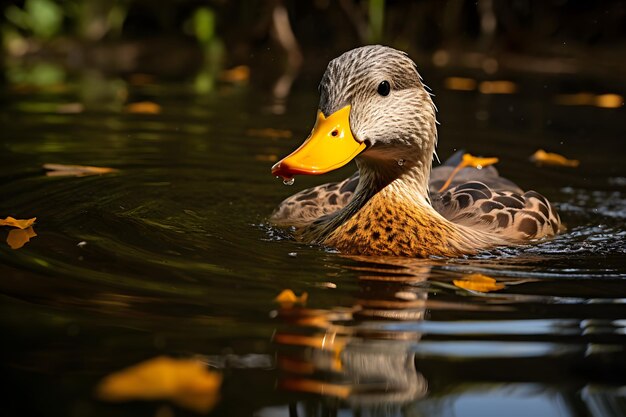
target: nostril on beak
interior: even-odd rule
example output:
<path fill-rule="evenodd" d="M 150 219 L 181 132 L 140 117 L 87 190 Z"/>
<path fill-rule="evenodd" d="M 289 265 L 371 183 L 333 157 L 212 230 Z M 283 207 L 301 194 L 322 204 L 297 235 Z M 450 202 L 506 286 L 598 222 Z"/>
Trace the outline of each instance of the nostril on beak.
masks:
<path fill-rule="evenodd" d="M 336 129 L 332 131 L 331 134 L 334 137 L 336 137 L 339 133 L 337 129 Z"/>

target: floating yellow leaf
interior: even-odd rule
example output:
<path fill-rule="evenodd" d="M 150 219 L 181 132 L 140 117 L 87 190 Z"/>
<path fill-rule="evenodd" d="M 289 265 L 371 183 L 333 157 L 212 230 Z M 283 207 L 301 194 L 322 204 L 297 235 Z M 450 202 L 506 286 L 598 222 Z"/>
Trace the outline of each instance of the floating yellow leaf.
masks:
<path fill-rule="evenodd" d="M 219 77 L 221 81 L 232 82 L 240 82 L 247 81 L 250 76 L 250 68 L 244 65 L 240 65 L 230 69 L 222 71 Z"/>
<path fill-rule="evenodd" d="M 516 84 L 510 81 L 482 81 L 479 86 L 479 91 L 484 94 L 509 94 L 514 93 L 517 89 Z"/>
<path fill-rule="evenodd" d="M 597 107 L 606 108 L 618 108 L 624 106 L 624 97 L 620 95 L 616 94 L 603 94 L 595 97 L 595 103 L 594 103 Z"/>
<path fill-rule="evenodd" d="M 477 84 L 476 80 L 471 78 L 457 77 L 449 77 L 444 80 L 444 86 L 448 89 L 452 90 L 465 91 L 470 91 L 475 89 Z"/>
<path fill-rule="evenodd" d="M 473 155 L 467 153 L 463 155 L 462 162 L 466 168 L 470 166 L 478 169 L 482 169 L 484 167 L 495 164 L 500 160 L 496 157 L 490 157 L 488 158 L 471 156 Z"/>
<path fill-rule="evenodd" d="M 47 169 L 46 176 L 71 176 L 78 177 L 94 175 L 101 175 L 119 171 L 117 169 L 105 167 L 86 166 L 78 165 L 52 164 L 44 164 L 43 167 L 46 171 Z"/>
<path fill-rule="evenodd" d="M 539 166 L 544 165 L 562 166 L 571 167 L 579 167 L 579 161 L 575 160 L 569 159 L 559 154 L 555 153 L 550 153 L 543 150 L 539 148 L 530 158 L 530 160 Z"/>
<path fill-rule="evenodd" d="M 96 394 L 99 399 L 112 402 L 121 402 L 135 400 L 169 400 L 181 406 L 197 412 L 205 413 L 212 409 L 218 400 L 218 393 L 222 380 L 221 374 L 207 370 L 205 365 L 198 361 L 189 359 L 175 359 L 167 357 L 157 357 L 112 374 L 104 378 L 99 384 L 96 390 Z"/>
<path fill-rule="evenodd" d="M 624 106 L 624 97 L 618 94 L 602 94 L 598 95 L 587 92 L 579 92 L 581 93 L 569 94 L 563 94 L 555 96 L 555 101 L 559 104 L 564 105 L 575 106 L 584 105 L 600 107 L 601 108 L 616 108 Z"/>
<path fill-rule="evenodd" d="M 161 112 L 161 106 L 156 103 L 149 101 L 138 102 L 130 103 L 126 105 L 125 110 L 130 113 L 145 114 L 157 114 Z"/>
<path fill-rule="evenodd" d="M 13 229 L 9 231 L 6 241 L 11 248 L 15 250 L 20 248 L 24 246 L 33 237 L 37 236 L 37 235 L 32 227 L 29 227 L 25 229 Z"/>
<path fill-rule="evenodd" d="M 439 190 L 440 193 L 445 190 L 449 186 L 453 179 L 456 174 L 462 169 L 468 167 L 473 167 L 477 169 L 481 169 L 490 165 L 496 164 L 500 160 L 496 157 L 492 157 L 486 158 L 480 157 L 476 157 L 468 153 L 465 153 L 462 158 L 461 162 L 457 165 L 451 173 L 448 179 Z"/>
<path fill-rule="evenodd" d="M 8 226 L 15 227 L 20 229 L 24 229 L 28 228 L 34 224 L 37 218 L 36 217 L 29 219 L 16 219 L 10 216 L 9 216 L 4 219 L 0 219 L 0 226 Z"/>
<path fill-rule="evenodd" d="M 453 284 L 458 287 L 468 290 L 483 292 L 489 292 L 499 290 L 505 287 L 505 285 L 497 283 L 495 279 L 491 277 L 481 274 L 471 274 L 466 276 L 460 280 L 453 280 Z"/>
<path fill-rule="evenodd" d="M 283 306 L 289 306 L 295 304 L 305 304 L 308 298 L 307 292 L 303 292 L 298 298 L 293 291 L 289 289 L 284 289 L 274 300 Z"/>

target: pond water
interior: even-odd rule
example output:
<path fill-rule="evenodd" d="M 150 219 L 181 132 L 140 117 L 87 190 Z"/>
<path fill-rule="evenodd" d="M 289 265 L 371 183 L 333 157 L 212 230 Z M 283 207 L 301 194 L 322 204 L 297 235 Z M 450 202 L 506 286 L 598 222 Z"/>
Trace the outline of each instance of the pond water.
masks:
<path fill-rule="evenodd" d="M 220 85 L 213 94 L 199 95 L 178 84 L 108 82 L 89 79 L 41 90 L 7 89 L 0 98 L 0 217 L 37 218 L 30 241 L 14 251 L 4 241 L 10 229 L 0 229 L 0 321 L 4 391 L 3 415 L 90 416 L 160 416 L 204 414 L 242 416 L 408 415 L 413 416 L 622 416 L 626 411 L 626 167 L 623 163 L 625 108 L 602 105 L 604 94 L 625 94 L 625 85 L 568 77 L 510 74 L 502 94 L 451 89 L 450 76 L 469 76 L 426 69 L 422 74 L 435 93 L 441 121 L 438 152 L 442 160 L 458 149 L 485 156 L 499 156 L 499 171 L 526 189 L 533 188 L 555 202 L 569 230 L 554 239 L 526 247 L 500 250 L 465 259 L 431 260 L 350 257 L 324 248 L 301 245 L 265 222 L 280 200 L 302 188 L 351 175 L 354 165 L 323 177 L 298 178 L 291 188 L 269 174 L 272 163 L 300 143 L 313 125 L 317 100 L 314 80 L 297 85 L 284 109 L 272 103 L 267 93 L 251 86 Z M 220 400 L 214 409 L 191 409 L 165 400 L 107 403 L 94 397 L 94 388 L 105 375 L 163 354 L 177 358 L 198 357 L 224 374 Z M 117 172 L 91 176 L 48 176 L 42 166 L 48 163 L 113 167 Z M 535 167 L 527 158 L 540 147 L 581 161 L 579 168 Z M 489 292 L 468 291 L 453 284 L 473 272 L 492 276 L 503 288 Z M 285 288 L 309 295 L 305 306 L 280 306 L 273 300 Z M 122 108 L 122 101 L 157 103 L 134 111 Z"/>

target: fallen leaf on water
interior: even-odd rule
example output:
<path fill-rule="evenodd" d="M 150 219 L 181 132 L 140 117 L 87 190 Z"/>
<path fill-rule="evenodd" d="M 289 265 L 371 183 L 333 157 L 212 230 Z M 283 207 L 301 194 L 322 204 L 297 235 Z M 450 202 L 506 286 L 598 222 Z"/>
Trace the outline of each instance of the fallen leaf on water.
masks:
<path fill-rule="evenodd" d="M 573 167 L 578 167 L 580 162 L 576 160 L 569 159 L 559 154 L 555 153 L 550 153 L 543 150 L 539 148 L 530 158 L 530 160 L 539 166 L 544 165 L 562 166 Z"/>
<path fill-rule="evenodd" d="M 479 86 L 479 91 L 484 94 L 509 94 L 514 93 L 517 89 L 516 84 L 510 81 L 482 81 Z"/>
<path fill-rule="evenodd" d="M 159 104 L 149 101 L 138 102 L 130 103 L 125 106 L 125 110 L 130 113 L 141 114 L 157 114 L 161 112 L 161 107 Z"/>
<path fill-rule="evenodd" d="M 6 240 L 11 249 L 15 250 L 20 248 L 24 246 L 33 237 L 37 236 L 37 235 L 32 227 L 29 227 L 25 229 L 13 229 L 9 231 L 8 235 Z"/>
<path fill-rule="evenodd" d="M 461 161 L 454 169 L 451 173 L 448 179 L 439 190 L 440 193 L 445 190 L 449 186 L 453 179 L 456 174 L 462 169 L 468 167 L 473 167 L 477 169 L 481 169 L 490 165 L 496 164 L 500 160 L 496 157 L 491 157 L 487 158 L 481 157 L 476 157 L 466 152 L 463 156 Z"/>
<path fill-rule="evenodd" d="M 620 95 L 616 94 L 604 94 L 596 96 L 595 101 L 595 106 L 603 108 L 618 108 L 624 106 L 624 97 Z"/>
<path fill-rule="evenodd" d="M 482 168 L 496 163 L 500 160 L 496 157 L 490 157 L 486 158 L 482 157 L 476 157 L 467 153 L 463 155 L 462 162 L 464 166 L 469 167 L 469 166 L 474 167 L 478 169 L 482 169 Z"/>
<path fill-rule="evenodd" d="M 197 412 L 205 413 L 212 409 L 218 400 L 218 393 L 222 380 L 221 374 L 208 370 L 204 364 L 196 360 L 188 359 L 175 359 L 167 357 L 157 357 L 112 374 L 104 378 L 96 388 L 96 395 L 100 400 L 112 402 L 121 402 L 135 400 L 169 400 L 181 406 Z"/>
<path fill-rule="evenodd" d="M 35 222 L 37 218 L 36 217 L 29 219 L 16 219 L 10 216 L 9 216 L 4 219 L 0 219 L 0 226 L 8 226 L 15 227 L 21 229 L 25 229 L 31 227 Z"/>
<path fill-rule="evenodd" d="M 43 165 L 43 169 L 47 170 L 46 176 L 72 176 L 79 177 L 93 175 L 101 175 L 116 172 L 119 170 L 113 168 L 105 167 L 86 166 L 78 165 L 52 164 L 48 163 Z"/>
<path fill-rule="evenodd" d="M 468 290 L 483 292 L 489 292 L 499 290 L 506 286 L 503 284 L 497 283 L 495 279 L 491 277 L 481 274 L 476 273 L 465 276 L 462 280 L 453 280 L 453 284 L 458 287 Z"/>
<path fill-rule="evenodd" d="M 219 77 L 221 81 L 234 82 L 242 82 L 248 80 L 250 76 L 250 68 L 244 65 L 240 65 L 233 68 L 225 70 L 221 72 Z"/>
<path fill-rule="evenodd" d="M 289 289 L 284 289 L 274 300 L 283 306 L 283 307 L 288 306 L 295 304 L 300 304 L 304 305 L 308 298 L 308 292 L 303 292 L 298 298 L 293 291 Z"/>
<path fill-rule="evenodd" d="M 602 94 L 598 95 L 587 92 L 579 92 L 581 93 L 569 94 L 561 94 L 556 96 L 555 99 L 556 103 L 563 105 L 576 106 L 594 106 L 602 108 L 618 108 L 624 106 L 624 97 L 618 94 Z"/>
<path fill-rule="evenodd" d="M 449 77 L 444 80 L 444 86 L 448 89 L 452 90 L 465 91 L 470 91 L 475 89 L 477 84 L 476 80 L 471 78 L 459 77 Z"/>

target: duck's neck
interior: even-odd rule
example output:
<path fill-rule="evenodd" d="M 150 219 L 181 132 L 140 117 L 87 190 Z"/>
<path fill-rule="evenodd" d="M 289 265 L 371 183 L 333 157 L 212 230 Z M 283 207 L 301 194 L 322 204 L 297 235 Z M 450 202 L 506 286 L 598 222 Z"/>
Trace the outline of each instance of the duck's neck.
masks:
<path fill-rule="evenodd" d="M 399 200 L 408 205 L 420 207 L 434 211 L 430 205 L 428 194 L 428 183 L 430 176 L 431 162 L 426 157 L 409 160 L 402 159 L 382 161 L 370 158 L 363 158 L 357 159 L 357 165 L 359 169 L 359 183 L 352 199 L 344 208 L 333 214 L 319 219 L 304 231 L 307 240 L 323 243 L 328 235 L 349 220 L 365 206 L 373 197 L 378 195 L 384 190 L 386 194 L 393 195 L 395 200 Z"/>
<path fill-rule="evenodd" d="M 374 160 L 362 159 L 357 161 L 360 175 L 360 180 L 357 188 L 355 194 L 369 195 L 371 197 L 382 190 L 388 188 L 395 193 L 411 199 L 416 199 L 424 202 L 428 201 L 428 184 L 431 166 L 429 161 L 424 160 L 425 159 L 409 160 L 400 159 L 389 162 L 389 161 L 382 162 Z"/>

